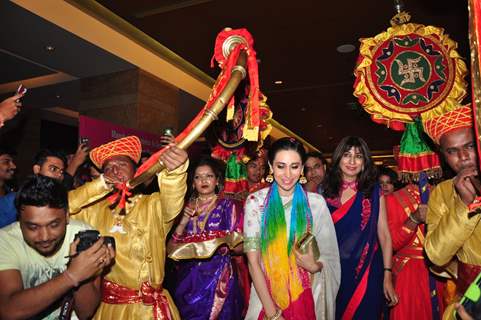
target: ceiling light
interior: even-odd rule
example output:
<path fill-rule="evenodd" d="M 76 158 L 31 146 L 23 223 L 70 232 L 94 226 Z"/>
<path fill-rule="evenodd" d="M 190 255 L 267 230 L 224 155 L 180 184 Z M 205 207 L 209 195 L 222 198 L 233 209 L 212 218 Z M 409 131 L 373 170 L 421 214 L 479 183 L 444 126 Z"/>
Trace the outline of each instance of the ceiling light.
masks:
<path fill-rule="evenodd" d="M 279 85 L 283 84 L 283 81 L 281 80 L 277 80 L 273 82 L 275 83 L 273 84 Z"/>
<path fill-rule="evenodd" d="M 48 51 L 51 52 L 55 50 L 55 47 L 51 45 L 48 45 L 44 48 Z"/>
<path fill-rule="evenodd" d="M 319 124 L 315 127 L 320 128 L 324 126 L 321 124 Z"/>
<path fill-rule="evenodd" d="M 304 112 L 308 109 L 306 107 L 302 107 L 300 110 L 303 112 Z"/>
<path fill-rule="evenodd" d="M 354 45 L 350 44 L 344 44 L 339 46 L 335 49 L 340 53 L 350 53 L 354 51 L 355 51 L 356 47 Z"/>

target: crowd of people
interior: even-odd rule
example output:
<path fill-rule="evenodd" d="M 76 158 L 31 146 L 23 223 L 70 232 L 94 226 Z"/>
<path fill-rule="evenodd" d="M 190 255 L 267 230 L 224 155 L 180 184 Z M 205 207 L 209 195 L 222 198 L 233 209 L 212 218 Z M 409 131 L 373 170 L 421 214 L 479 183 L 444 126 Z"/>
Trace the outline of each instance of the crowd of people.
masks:
<path fill-rule="evenodd" d="M 131 135 L 91 149 L 82 143 L 72 156 L 56 150 L 41 150 L 32 161 L 32 175 L 15 187 L 15 153 L 6 147 L 0 149 L 0 319 L 287 319 L 455 319 L 479 319 L 478 305 L 465 307 L 458 301 L 481 270 L 481 217 L 472 207 L 479 202 L 478 161 L 470 107 L 461 107 L 424 125 L 426 132 L 439 147 L 439 152 L 457 176 L 421 190 L 418 184 L 402 184 L 393 169 L 375 166 L 367 143 L 361 137 L 349 136 L 340 140 L 328 163 L 321 153 L 307 153 L 301 142 L 291 137 L 278 139 L 251 157 L 245 165 L 247 191 L 236 196 L 223 191 L 225 165 L 206 154 L 192 158 L 169 137 L 163 138 L 168 144 L 159 159 L 165 169 L 139 187 L 129 190 L 124 187 L 134 177 L 137 167 L 150 156 L 143 153 L 139 138 Z M 12 118 L 21 106 L 17 95 L 0 103 L 0 124 Z M 96 230 L 100 233 L 87 239 L 88 230 Z M 426 190 L 430 191 L 429 202 L 423 201 Z"/>

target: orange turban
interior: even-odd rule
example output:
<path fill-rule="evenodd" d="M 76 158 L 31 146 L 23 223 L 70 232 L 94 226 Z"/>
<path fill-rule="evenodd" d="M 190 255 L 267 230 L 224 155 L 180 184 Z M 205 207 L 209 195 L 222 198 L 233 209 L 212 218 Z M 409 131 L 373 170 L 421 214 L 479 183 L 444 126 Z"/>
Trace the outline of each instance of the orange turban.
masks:
<path fill-rule="evenodd" d="M 473 120 L 472 109 L 470 105 L 466 105 L 455 109 L 451 111 L 434 118 L 423 121 L 424 131 L 429 135 L 432 140 L 438 144 L 441 137 L 446 133 L 456 129 L 463 128 L 468 128 L 473 126 Z"/>
<path fill-rule="evenodd" d="M 114 156 L 126 156 L 132 159 L 136 163 L 138 163 L 140 159 L 142 150 L 141 143 L 138 137 L 134 136 L 128 136 L 123 138 L 112 141 L 106 144 L 100 146 L 90 151 L 90 157 L 92 161 L 98 168 L 102 168 L 105 161 Z"/>

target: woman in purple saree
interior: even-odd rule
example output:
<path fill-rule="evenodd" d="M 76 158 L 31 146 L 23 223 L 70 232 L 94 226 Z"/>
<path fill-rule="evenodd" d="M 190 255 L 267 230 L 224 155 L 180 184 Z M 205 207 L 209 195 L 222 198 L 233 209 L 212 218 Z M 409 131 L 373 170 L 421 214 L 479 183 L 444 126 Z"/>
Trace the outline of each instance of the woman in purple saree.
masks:
<path fill-rule="evenodd" d="M 324 189 L 331 215 L 335 226 L 341 262 L 341 282 L 336 301 L 336 319 L 380 319 L 384 303 L 383 292 L 390 305 L 396 304 L 398 300 L 392 285 L 392 245 L 387 223 L 384 201 L 380 196 L 380 190 L 376 182 L 376 171 L 373 165 L 367 145 L 360 137 L 346 137 L 340 143 L 334 152 L 332 162 L 333 166 L 325 181 Z"/>
<path fill-rule="evenodd" d="M 175 273 L 175 286 L 174 299 L 182 318 L 196 320 L 219 319 L 233 320 L 240 319 L 243 306 L 243 298 L 239 285 L 236 270 L 233 266 L 232 255 L 242 252 L 242 243 L 241 227 L 238 214 L 239 206 L 230 199 L 218 199 L 215 191 L 220 175 L 215 162 L 211 159 L 203 159 L 194 168 L 193 186 L 196 194 L 195 198 L 186 205 L 182 218 L 168 244 L 169 257 L 177 261 Z"/>

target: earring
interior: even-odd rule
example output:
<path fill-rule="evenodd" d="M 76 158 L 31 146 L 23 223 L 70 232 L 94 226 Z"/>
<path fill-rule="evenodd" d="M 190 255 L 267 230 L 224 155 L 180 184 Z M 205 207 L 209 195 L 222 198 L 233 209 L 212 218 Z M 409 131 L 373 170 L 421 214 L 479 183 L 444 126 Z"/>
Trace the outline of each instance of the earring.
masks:
<path fill-rule="evenodd" d="M 307 183 L 307 179 L 304 175 L 302 171 L 299 181 L 300 184 L 305 184 Z"/>
<path fill-rule="evenodd" d="M 273 173 L 272 169 L 269 169 L 269 174 L 267 175 L 265 180 L 267 181 L 265 182 L 272 183 L 273 183 L 274 180 Z"/>

